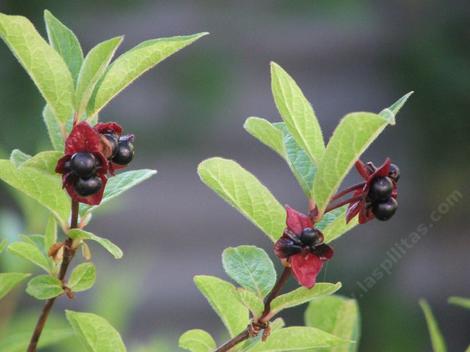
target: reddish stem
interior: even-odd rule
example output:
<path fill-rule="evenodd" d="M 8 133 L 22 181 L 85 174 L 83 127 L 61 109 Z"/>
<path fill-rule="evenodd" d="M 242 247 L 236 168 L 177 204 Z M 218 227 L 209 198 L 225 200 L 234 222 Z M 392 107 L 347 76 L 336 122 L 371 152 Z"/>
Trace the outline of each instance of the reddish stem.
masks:
<path fill-rule="evenodd" d="M 325 210 L 325 214 L 326 213 L 342 206 L 362 199 L 363 197 L 363 195 L 361 194 L 348 199 L 347 199 L 335 204 L 331 204 L 331 202 Z"/>
<path fill-rule="evenodd" d="M 360 188 L 364 186 L 366 182 L 363 182 L 356 184 L 345 189 L 341 191 L 334 195 L 331 199 L 332 201 L 342 197 L 347 194 Z"/>

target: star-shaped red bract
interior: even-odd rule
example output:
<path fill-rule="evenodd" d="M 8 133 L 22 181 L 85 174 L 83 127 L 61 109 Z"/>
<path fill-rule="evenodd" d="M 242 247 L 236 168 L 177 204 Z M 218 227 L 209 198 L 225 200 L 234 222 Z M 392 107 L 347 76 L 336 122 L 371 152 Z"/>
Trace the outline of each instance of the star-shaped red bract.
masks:
<path fill-rule="evenodd" d="M 108 162 L 102 152 L 103 150 L 100 134 L 86 122 L 82 121 L 74 125 L 73 129 L 65 141 L 65 147 L 64 156 L 58 160 L 55 172 L 62 174 L 63 185 L 72 199 L 79 202 L 91 205 L 96 205 L 101 202 L 107 180 L 106 175 L 108 171 Z M 75 189 L 74 185 L 79 177 L 73 173 L 69 166 L 72 156 L 77 153 L 89 153 L 94 156 L 98 165 L 96 169 L 96 176 L 101 179 L 102 185 L 99 191 L 89 196 L 80 196 Z"/>
<path fill-rule="evenodd" d="M 311 288 L 315 285 L 317 276 L 323 266 L 323 264 L 333 256 L 333 249 L 329 246 L 323 243 L 323 236 L 319 230 L 315 229 L 312 220 L 306 215 L 299 212 L 292 208 L 287 206 L 286 208 L 287 214 L 286 222 L 287 226 L 282 236 L 275 244 L 274 249 L 275 253 L 279 258 L 287 260 L 297 281 L 304 287 Z"/>

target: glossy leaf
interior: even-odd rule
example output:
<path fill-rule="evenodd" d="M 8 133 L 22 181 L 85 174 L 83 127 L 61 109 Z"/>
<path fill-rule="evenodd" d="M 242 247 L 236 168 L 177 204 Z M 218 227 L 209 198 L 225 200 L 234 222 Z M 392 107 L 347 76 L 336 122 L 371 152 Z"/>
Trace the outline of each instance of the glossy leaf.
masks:
<path fill-rule="evenodd" d="M 116 245 L 109 240 L 98 236 L 90 232 L 79 229 L 71 229 L 67 235 L 71 238 L 75 240 L 91 240 L 98 243 L 114 256 L 115 259 L 119 259 L 122 258 L 123 254 L 122 250 Z"/>
<path fill-rule="evenodd" d="M 24 273 L 0 273 L 0 300 L 4 297 L 15 287 L 22 281 L 31 275 L 32 274 Z"/>
<path fill-rule="evenodd" d="M 50 45 L 60 54 L 71 72 L 74 81 L 76 81 L 81 66 L 83 61 L 83 52 L 80 44 L 75 34 L 67 27 L 47 10 L 44 11 L 44 18 Z"/>
<path fill-rule="evenodd" d="M 214 340 L 210 334 L 203 330 L 199 329 L 194 329 L 185 332 L 179 339 L 179 347 L 192 352 L 211 352 L 215 350 L 217 346 Z"/>
<path fill-rule="evenodd" d="M 285 209 L 274 197 L 270 192 L 257 178 L 234 161 L 220 158 L 212 158 L 206 160 L 199 164 L 198 171 L 201 180 L 227 202 L 234 207 L 243 215 L 251 221 L 269 237 L 273 241 L 280 237 L 285 226 Z"/>
<path fill-rule="evenodd" d="M 226 273 L 241 286 L 254 292 L 258 297 L 263 298 L 271 291 L 276 282 L 276 272 L 272 261 L 264 250 L 255 246 L 243 245 L 245 246 L 232 247 L 225 249 L 222 255 L 223 266 Z"/>
<path fill-rule="evenodd" d="M 259 318 L 262 314 L 264 309 L 264 305 L 263 300 L 252 291 L 242 288 L 238 288 L 236 289 L 238 296 L 239 300 L 252 314 L 255 318 Z"/>
<path fill-rule="evenodd" d="M 26 290 L 27 293 L 35 298 L 40 300 L 44 300 L 56 297 L 63 294 L 62 282 L 57 278 L 47 275 L 39 275 L 30 280 L 28 283 Z"/>
<path fill-rule="evenodd" d="M 455 305 L 468 309 L 470 309 L 470 298 L 459 297 L 453 296 L 455 297 L 450 297 L 448 301 L 451 304 Z"/>
<path fill-rule="evenodd" d="M 231 337 L 236 335 L 246 328 L 249 322 L 249 318 L 248 309 L 239 302 L 237 295 L 236 289 L 232 284 L 213 276 L 198 275 L 194 277 L 194 281 L 197 287 L 207 300 L 211 306 L 220 318 L 227 329 Z"/>
<path fill-rule="evenodd" d="M 119 333 L 115 330 L 107 320 L 95 314 L 70 311 L 71 310 L 66 310 L 66 316 L 75 333 L 88 352 L 125 352 L 126 348 Z"/>
<path fill-rule="evenodd" d="M 424 314 L 431 339 L 432 344 L 433 352 L 446 352 L 447 350 L 446 344 L 436 320 L 429 305 L 426 300 L 420 299 L 419 303 Z"/>
<path fill-rule="evenodd" d="M 74 292 L 79 292 L 87 290 L 91 288 L 94 284 L 96 280 L 96 270 L 95 266 L 91 263 L 82 263 L 75 267 L 70 276 L 70 278 L 67 283 L 67 286 Z"/>
<path fill-rule="evenodd" d="M 325 151 L 325 146 L 321 129 L 313 108 L 303 94 L 300 88 L 290 75 L 275 63 L 271 63 L 271 86 L 274 100 L 282 118 L 285 123 L 287 128 L 299 146 L 306 151 L 312 160 L 318 163 L 322 158 Z"/>
<path fill-rule="evenodd" d="M 25 17 L 0 14 L 0 36 L 5 42 L 18 60 L 30 76 L 49 105 L 57 119 L 63 123 L 72 117 L 73 109 L 73 80 L 70 71 L 59 53 L 50 46 L 47 43 L 40 35 L 29 20 Z"/>
<path fill-rule="evenodd" d="M 306 325 L 318 328 L 324 331 L 346 340 L 355 341 L 354 343 L 338 346 L 329 350 L 331 352 L 354 352 L 358 350 L 360 333 L 360 317 L 357 302 L 353 299 L 349 299 L 338 295 L 318 297 L 311 301 L 305 313 L 305 321 Z"/>
<path fill-rule="evenodd" d="M 113 62 L 96 88 L 95 94 L 89 106 L 89 116 L 93 116 L 99 112 L 104 106 L 125 88 L 147 71 L 168 57 L 207 34 L 206 32 L 193 35 L 154 39 L 143 42 L 119 57 Z"/>
<path fill-rule="evenodd" d="M 59 123 L 50 107 L 46 105 L 43 110 L 42 114 L 44 122 L 46 126 L 49 138 L 54 149 L 58 151 L 64 151 L 64 137 L 65 131 L 63 126 Z"/>
<path fill-rule="evenodd" d="M 31 243 L 23 242 L 16 242 L 9 245 L 8 251 L 42 268 L 47 272 L 49 271 L 49 264 L 48 260 L 44 254 L 37 248 L 37 246 Z"/>
<path fill-rule="evenodd" d="M 271 306 L 271 311 L 274 315 L 278 313 L 282 310 L 300 305 L 308 302 L 315 298 L 323 296 L 331 295 L 340 289 L 342 285 L 339 281 L 338 283 L 334 284 L 330 283 L 316 283 L 314 287 L 310 289 L 304 287 L 300 287 L 296 289 L 285 294 L 279 295 L 272 301 Z"/>

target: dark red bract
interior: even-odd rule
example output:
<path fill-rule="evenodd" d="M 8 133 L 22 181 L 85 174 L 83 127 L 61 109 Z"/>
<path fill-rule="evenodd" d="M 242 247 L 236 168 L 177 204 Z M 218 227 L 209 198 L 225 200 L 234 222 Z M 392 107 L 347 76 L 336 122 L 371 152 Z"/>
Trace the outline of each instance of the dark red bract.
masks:
<path fill-rule="evenodd" d="M 311 288 L 315 285 L 318 273 L 320 272 L 325 261 L 329 260 L 333 255 L 333 249 L 329 246 L 323 243 L 323 236 L 319 230 L 315 229 L 312 220 L 308 216 L 301 213 L 290 207 L 286 207 L 287 213 L 287 217 L 286 222 L 287 226 L 281 238 L 275 243 L 274 248 L 275 253 L 279 258 L 287 260 L 297 281 L 304 287 Z"/>

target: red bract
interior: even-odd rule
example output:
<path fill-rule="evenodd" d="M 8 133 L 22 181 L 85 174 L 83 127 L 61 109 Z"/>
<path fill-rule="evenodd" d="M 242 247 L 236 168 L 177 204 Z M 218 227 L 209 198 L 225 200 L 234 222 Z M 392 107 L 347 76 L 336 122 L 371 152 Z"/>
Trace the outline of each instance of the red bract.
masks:
<path fill-rule="evenodd" d="M 65 147 L 64 156 L 58 161 L 55 172 L 62 174 L 63 185 L 73 200 L 92 205 L 96 205 L 101 202 L 104 190 L 107 180 L 106 175 L 108 171 L 108 163 L 102 152 L 101 135 L 86 122 L 84 121 L 75 125 L 65 142 Z M 97 165 L 96 170 L 96 176 L 101 178 L 102 186 L 98 192 L 88 196 L 80 196 L 76 191 L 74 186 L 79 178 L 70 168 L 70 160 L 75 153 L 88 153 L 93 155 L 96 160 Z"/>
<path fill-rule="evenodd" d="M 329 246 L 323 243 L 323 235 L 319 230 L 315 229 L 312 221 L 308 216 L 301 213 L 290 207 L 286 207 L 287 213 L 287 217 L 286 221 L 287 227 L 281 237 L 275 244 L 274 249 L 275 253 L 279 258 L 287 260 L 297 281 L 304 287 L 311 288 L 315 285 L 318 273 L 320 272 L 325 261 L 329 260 L 333 255 L 333 249 Z"/>

